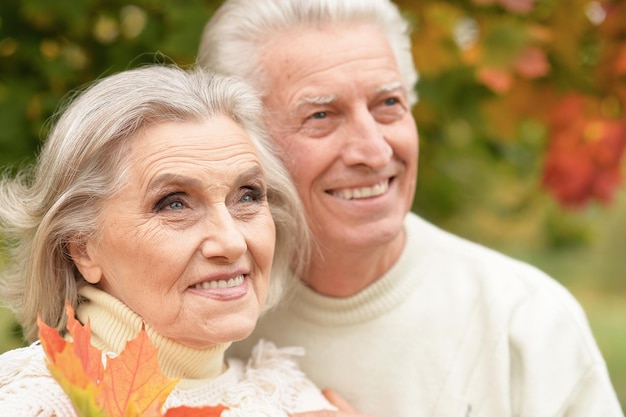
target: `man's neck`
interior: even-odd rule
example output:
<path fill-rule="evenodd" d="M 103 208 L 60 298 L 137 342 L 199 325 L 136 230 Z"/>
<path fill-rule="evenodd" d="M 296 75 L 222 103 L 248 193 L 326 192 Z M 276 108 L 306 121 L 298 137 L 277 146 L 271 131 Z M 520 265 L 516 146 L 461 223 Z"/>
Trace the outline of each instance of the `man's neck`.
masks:
<path fill-rule="evenodd" d="M 323 295 L 334 297 L 348 297 L 356 294 L 383 276 L 396 262 L 399 258 L 405 245 L 406 237 L 404 232 L 398 235 L 394 240 L 383 246 L 372 248 L 348 251 L 344 248 L 337 250 L 320 248 L 313 253 L 311 264 L 302 280 L 315 291 Z"/>

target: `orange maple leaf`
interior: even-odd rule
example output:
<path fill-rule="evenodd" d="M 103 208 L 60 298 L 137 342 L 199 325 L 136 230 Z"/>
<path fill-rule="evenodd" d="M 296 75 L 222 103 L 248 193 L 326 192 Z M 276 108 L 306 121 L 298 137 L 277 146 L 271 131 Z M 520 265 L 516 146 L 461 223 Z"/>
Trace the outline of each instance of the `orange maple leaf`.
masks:
<path fill-rule="evenodd" d="M 102 352 L 91 344 L 90 322 L 84 326 L 75 319 L 72 307 L 66 302 L 66 310 L 68 317 L 68 330 L 72 341 L 64 340 L 57 331 L 38 319 L 40 341 L 48 359 L 47 365 L 52 375 L 59 383 L 71 400 L 79 417 L 219 417 L 227 407 L 221 405 L 195 408 L 179 407 L 169 409 L 165 415 L 161 411 L 166 399 L 177 383 L 179 379 L 168 378 L 159 369 L 157 350 L 151 343 L 143 328 L 137 338 L 128 342 L 122 352 L 114 358 L 103 356 Z"/>
<path fill-rule="evenodd" d="M 109 360 L 105 372 L 103 384 L 106 387 L 103 392 L 105 410 L 109 416 L 127 416 L 130 412 L 129 407 L 133 407 L 131 415 L 140 415 L 153 404 L 162 405 L 178 381 L 178 379 L 169 378 L 162 374 L 158 364 L 157 351 L 148 339 L 146 332 L 142 330 L 136 339 L 129 341 L 123 351 L 116 357 Z"/>

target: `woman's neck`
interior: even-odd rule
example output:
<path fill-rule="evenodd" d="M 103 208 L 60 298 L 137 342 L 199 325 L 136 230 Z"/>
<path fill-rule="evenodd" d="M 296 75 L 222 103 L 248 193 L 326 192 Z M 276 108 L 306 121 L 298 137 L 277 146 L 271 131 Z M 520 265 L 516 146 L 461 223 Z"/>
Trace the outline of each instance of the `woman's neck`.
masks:
<path fill-rule="evenodd" d="M 92 338 L 92 344 L 104 352 L 113 352 L 118 354 L 124 349 L 126 342 L 137 337 L 143 326 L 151 342 L 157 349 L 160 368 L 165 375 L 172 378 L 181 378 L 184 384 L 193 385 L 193 381 L 215 378 L 225 371 L 224 353 L 230 344 L 221 344 L 205 349 L 196 349 L 181 344 L 171 339 L 165 338 L 144 322 L 142 318 L 135 313 L 119 300 L 90 285 L 82 288 L 79 294 L 88 300 L 79 305 L 76 311 L 76 315 L 81 323 L 91 322 Z"/>

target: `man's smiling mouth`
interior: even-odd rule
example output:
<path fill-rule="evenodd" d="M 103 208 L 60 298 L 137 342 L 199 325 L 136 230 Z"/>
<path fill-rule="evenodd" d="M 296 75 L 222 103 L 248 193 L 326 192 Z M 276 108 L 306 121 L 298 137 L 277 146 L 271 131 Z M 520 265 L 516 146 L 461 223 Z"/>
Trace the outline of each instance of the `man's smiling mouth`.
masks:
<path fill-rule="evenodd" d="M 391 179 L 386 179 L 376 184 L 368 187 L 348 188 L 336 190 L 330 190 L 329 193 L 334 196 L 342 199 L 349 200 L 370 198 L 379 196 L 383 194 L 388 190 Z"/>

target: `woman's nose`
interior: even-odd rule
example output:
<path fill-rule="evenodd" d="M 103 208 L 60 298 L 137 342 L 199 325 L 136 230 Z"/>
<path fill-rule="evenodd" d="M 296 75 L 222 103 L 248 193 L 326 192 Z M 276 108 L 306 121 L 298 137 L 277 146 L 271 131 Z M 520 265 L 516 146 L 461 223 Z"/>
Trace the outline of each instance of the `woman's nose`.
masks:
<path fill-rule="evenodd" d="M 206 259 L 221 258 L 226 261 L 232 262 L 240 258 L 247 250 L 247 244 L 243 233 L 240 228 L 237 220 L 233 218 L 227 208 L 224 206 L 212 212 L 211 219 L 205 222 L 206 234 L 201 246 L 201 253 Z"/>

